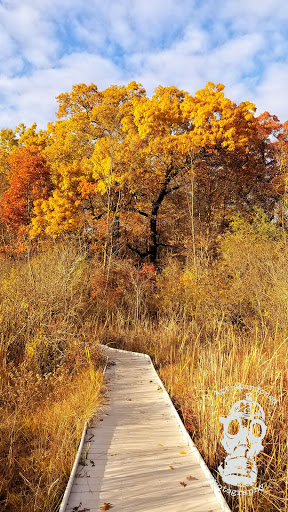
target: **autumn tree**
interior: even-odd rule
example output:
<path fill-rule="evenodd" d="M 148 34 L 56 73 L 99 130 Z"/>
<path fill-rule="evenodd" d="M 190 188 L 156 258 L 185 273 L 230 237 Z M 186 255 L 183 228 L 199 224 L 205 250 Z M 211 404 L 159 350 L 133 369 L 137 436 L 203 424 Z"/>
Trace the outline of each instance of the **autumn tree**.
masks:
<path fill-rule="evenodd" d="M 94 84 L 88 86 L 81 84 L 73 87 L 71 94 L 66 93 L 58 97 L 59 107 L 58 114 L 59 120 L 53 125 L 49 125 L 49 141 L 45 154 L 52 170 L 53 194 L 49 199 L 38 202 L 36 206 L 38 215 L 33 221 L 32 236 L 44 230 L 55 237 L 66 231 L 73 231 L 78 228 L 97 237 L 103 248 L 104 259 L 119 238 L 119 216 L 127 201 L 124 191 L 128 184 L 131 170 L 131 155 L 137 153 L 137 146 L 133 151 L 127 136 L 127 131 L 133 121 L 133 98 L 144 95 L 144 89 L 133 82 L 127 86 L 112 86 L 100 92 Z"/>
<path fill-rule="evenodd" d="M 48 166 L 44 157 L 40 152 L 28 147 L 22 146 L 12 153 L 9 160 L 10 169 L 8 187 L 2 198 L 0 207 L 1 209 L 1 218 L 11 232 L 15 234 L 19 237 L 23 237 L 27 231 L 33 214 L 34 204 L 34 200 L 46 197 L 50 186 L 50 171 Z"/>
<path fill-rule="evenodd" d="M 0 200 L 8 186 L 9 175 L 10 167 L 9 158 L 13 151 L 17 148 L 18 144 L 17 134 L 13 130 L 9 129 L 2 129 L 0 132 Z"/>
<path fill-rule="evenodd" d="M 255 106 L 248 102 L 243 102 L 238 106 L 226 97 L 223 92 L 224 86 L 208 83 L 204 89 L 192 96 L 173 87 L 158 87 L 151 99 L 144 97 L 135 104 L 135 122 L 141 142 L 141 149 L 146 159 L 145 167 L 137 170 L 136 177 L 139 189 L 136 195 L 138 203 L 133 210 L 140 215 L 146 217 L 150 225 L 150 242 L 145 252 L 133 247 L 140 256 L 149 256 L 152 261 L 156 260 L 160 247 L 164 244 L 162 234 L 159 230 L 159 212 L 172 193 L 190 186 L 189 195 L 193 203 L 192 217 L 194 217 L 197 202 L 203 222 L 211 223 L 212 210 L 218 209 L 224 212 L 233 206 L 238 197 L 236 185 L 251 182 L 251 177 L 247 171 L 247 156 L 251 147 L 257 140 L 257 129 L 254 114 Z"/>
<path fill-rule="evenodd" d="M 281 123 L 276 115 L 272 115 L 267 111 L 257 117 L 259 135 L 261 142 L 261 158 L 259 159 L 266 168 L 266 172 L 269 182 L 269 186 L 268 190 L 271 203 L 275 209 L 271 215 L 276 214 L 285 232 L 287 223 L 286 220 L 288 201 L 287 193 L 288 189 L 288 122 Z"/>
<path fill-rule="evenodd" d="M 34 236 L 43 232 L 56 236 L 77 230 L 97 241 L 103 249 L 104 263 L 112 253 L 131 251 L 140 258 L 148 258 L 154 263 L 163 247 L 173 247 L 174 243 L 169 233 L 170 219 L 187 215 L 187 204 L 190 210 L 193 243 L 195 252 L 195 216 L 211 230 L 211 225 L 224 226 L 234 209 L 248 209 L 257 201 L 265 203 L 270 178 L 266 161 L 261 160 L 262 139 L 259 130 L 259 123 L 254 116 L 255 106 L 249 102 L 243 102 L 238 105 L 225 96 L 223 85 L 209 83 L 193 96 L 175 87 L 158 87 L 151 98 L 147 97 L 141 85 L 132 82 L 126 86 L 112 86 L 100 92 L 95 85 L 74 85 L 71 93 L 65 93 L 59 96 L 58 122 L 48 125 L 44 153 L 51 170 L 52 187 L 50 196 L 35 201 L 30 233 Z"/>

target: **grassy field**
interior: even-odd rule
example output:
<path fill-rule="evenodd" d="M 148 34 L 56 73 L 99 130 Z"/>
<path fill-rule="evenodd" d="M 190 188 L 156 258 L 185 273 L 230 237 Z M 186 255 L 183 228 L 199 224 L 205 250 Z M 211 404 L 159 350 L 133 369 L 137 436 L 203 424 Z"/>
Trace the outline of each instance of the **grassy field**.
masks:
<path fill-rule="evenodd" d="M 276 404 L 258 392 L 253 392 L 253 400 L 259 401 L 265 412 L 265 422 L 268 428 L 263 443 L 264 449 L 257 457 L 258 478 L 257 485 L 263 484 L 264 490 L 249 497 L 224 495 L 234 512 L 288 511 L 287 419 L 288 353 L 288 250 L 281 235 L 264 225 L 248 230 L 239 222 L 233 234 L 219 240 L 212 259 L 204 249 L 196 258 L 167 257 L 157 272 L 150 263 L 138 267 L 127 260 L 111 259 L 105 269 L 95 255 L 71 244 L 56 245 L 28 259 L 1 261 L 0 317 L 1 329 L 1 377 L 0 504 L 4 511 L 56 511 L 72 465 L 83 424 L 102 403 L 102 362 L 97 347 L 100 342 L 116 347 L 142 351 L 150 354 L 193 439 L 216 478 L 218 465 L 224 460 L 226 453 L 221 443 L 223 429 L 218 416 L 226 416 L 234 403 L 248 392 L 233 387 L 238 383 L 249 386 L 258 386 L 277 399 Z M 218 394 L 226 386 L 234 388 Z"/>

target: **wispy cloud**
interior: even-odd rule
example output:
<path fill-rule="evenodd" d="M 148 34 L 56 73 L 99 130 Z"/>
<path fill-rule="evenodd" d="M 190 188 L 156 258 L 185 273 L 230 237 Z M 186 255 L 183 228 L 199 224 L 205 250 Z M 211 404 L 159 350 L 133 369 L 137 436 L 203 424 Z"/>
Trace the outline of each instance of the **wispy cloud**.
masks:
<path fill-rule="evenodd" d="M 237 101 L 248 99 L 255 102 L 259 111 L 268 110 L 278 115 L 283 121 L 288 118 L 288 107 L 286 103 L 286 87 L 288 75 L 287 38 L 288 4 L 280 0 L 224 0 L 220 2 L 213 0 L 202 1 L 198 0 L 110 0 L 108 4 L 102 0 L 91 0 L 85 3 L 78 0 L 42 0 L 38 4 L 33 0 L 2 0 L 0 7 L 0 127 L 14 126 L 23 121 L 28 125 L 35 121 L 42 127 L 55 118 L 56 103 L 55 96 L 71 88 L 73 84 L 81 82 L 95 83 L 101 88 L 134 80 L 142 83 L 150 94 L 157 84 L 169 85 L 174 84 L 193 93 L 208 81 L 225 83 L 228 96 Z"/>

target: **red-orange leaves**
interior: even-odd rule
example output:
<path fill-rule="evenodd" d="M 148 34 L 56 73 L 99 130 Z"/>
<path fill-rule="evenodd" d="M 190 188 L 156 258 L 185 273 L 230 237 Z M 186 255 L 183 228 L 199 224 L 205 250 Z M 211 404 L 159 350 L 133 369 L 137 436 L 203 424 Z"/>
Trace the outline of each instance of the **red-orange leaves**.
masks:
<path fill-rule="evenodd" d="M 2 198 L 1 205 L 1 219 L 9 226 L 10 230 L 17 233 L 22 228 L 29 225 L 33 210 L 33 203 L 34 199 L 44 198 L 47 194 L 50 183 L 50 173 L 49 168 L 40 152 L 38 153 L 26 147 L 21 147 L 10 156 L 9 162 L 11 166 L 9 181 L 9 187 Z"/>
<path fill-rule="evenodd" d="M 112 508 L 113 508 L 112 504 L 107 502 L 106 501 L 102 507 L 100 507 L 100 510 L 108 510 Z"/>

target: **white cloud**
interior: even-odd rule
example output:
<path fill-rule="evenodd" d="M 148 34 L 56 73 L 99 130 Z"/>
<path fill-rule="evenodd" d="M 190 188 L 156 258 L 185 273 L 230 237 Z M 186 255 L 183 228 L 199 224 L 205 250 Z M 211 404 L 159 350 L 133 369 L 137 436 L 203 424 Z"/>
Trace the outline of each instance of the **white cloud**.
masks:
<path fill-rule="evenodd" d="M 0 97 L 4 96 L 5 109 L 0 110 L 0 126 L 11 126 L 12 128 L 22 122 L 29 126 L 36 121 L 39 128 L 45 128 L 47 122 L 55 120 L 55 113 L 58 107 L 55 97 L 63 92 L 71 90 L 73 84 L 84 82 L 88 84 L 92 82 L 96 83 L 100 89 L 105 88 L 116 82 L 125 82 L 121 78 L 119 70 L 110 62 L 98 56 L 84 53 L 77 53 L 65 56 L 59 61 L 59 67 L 55 69 L 38 70 L 28 77 L 4 78 L 0 79 Z"/>
<path fill-rule="evenodd" d="M 235 1 L 231 0 L 226 2 L 221 2 L 221 14 L 223 17 L 232 18 L 240 25 L 244 25 L 249 28 L 256 25 L 260 22 L 267 20 L 275 20 L 284 22 L 288 15 L 288 8 L 287 3 L 280 0 L 247 0 Z"/>
<path fill-rule="evenodd" d="M 196 32 L 197 36 L 195 39 L 195 32 L 189 28 L 183 40 L 167 50 L 152 54 L 146 53 L 145 55 L 137 54 L 133 55 L 132 60 L 133 69 L 137 68 L 137 80 L 143 83 L 149 93 L 158 84 L 173 84 L 192 93 L 201 88 L 209 81 L 226 84 L 227 90 L 237 91 L 232 87 L 239 82 L 242 74 L 252 72 L 254 64 L 252 59 L 263 47 L 264 42 L 261 34 L 254 33 L 236 38 L 216 48 L 209 48 L 208 36 L 202 31 Z M 241 97 L 234 97 L 235 101 L 241 99 Z"/>
<path fill-rule="evenodd" d="M 255 100 L 257 108 L 257 115 L 265 111 L 269 111 L 270 113 L 278 116 L 281 122 L 288 120 L 287 86 L 288 82 L 288 65 L 281 63 L 274 63 L 267 69 L 262 81 L 255 91 Z"/>
<path fill-rule="evenodd" d="M 9 50 L 25 61 L 37 67 L 43 67 L 48 65 L 57 52 L 58 44 L 54 32 L 53 24 L 49 21 L 43 18 L 37 8 L 25 4 L 21 4 L 14 8 L 7 8 L 0 6 L 1 31 L 2 35 L 9 43 Z"/>
<path fill-rule="evenodd" d="M 54 97 L 62 92 L 71 90 L 72 85 L 81 82 L 95 82 L 101 89 L 113 83 L 126 83 L 132 79 L 141 82 L 150 94 L 158 84 L 169 85 L 173 84 L 192 93 L 205 86 L 206 81 L 225 83 L 228 96 L 237 101 L 248 100 L 255 101 L 259 111 L 267 109 L 283 118 L 288 116 L 285 93 L 288 71 L 286 26 L 288 18 L 288 3 L 281 0 L 205 0 L 109 0 L 92 0 L 84 3 L 77 0 L 27 0 L 1 0 L 0 13 L 0 126 L 13 126 L 23 121 L 28 125 L 35 121 L 44 128 L 47 121 L 54 119 L 54 113 L 57 107 Z"/>

